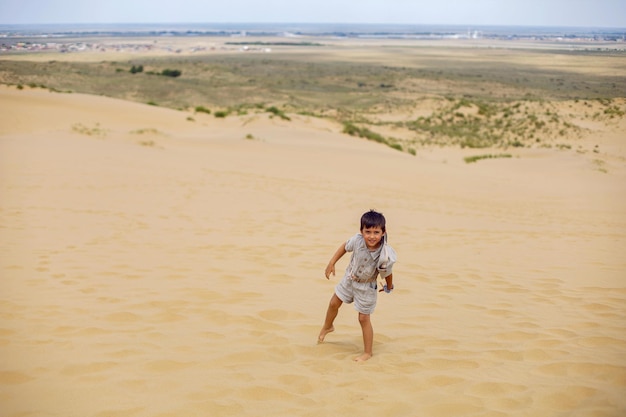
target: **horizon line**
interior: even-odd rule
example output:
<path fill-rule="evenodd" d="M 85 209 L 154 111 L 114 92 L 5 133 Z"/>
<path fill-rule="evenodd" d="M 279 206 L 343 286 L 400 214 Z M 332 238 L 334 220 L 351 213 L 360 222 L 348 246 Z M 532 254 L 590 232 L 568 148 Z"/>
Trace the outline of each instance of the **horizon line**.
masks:
<path fill-rule="evenodd" d="M 155 21 L 153 22 L 46 22 L 12 23 L 0 22 L 0 26 L 35 26 L 92 25 L 209 25 L 213 24 L 224 25 L 244 25 L 248 24 L 265 25 L 361 25 L 384 26 L 434 26 L 467 27 L 483 27 L 504 28 L 509 27 L 532 28 L 556 28 L 579 29 L 611 29 L 626 30 L 626 26 L 603 26 L 591 25 L 587 26 L 550 24 L 544 25 L 520 24 L 503 24 L 481 23 L 410 23 L 388 22 L 316 22 L 278 21 L 274 22 L 264 21 L 212 21 L 196 22 L 192 21 L 186 22 L 175 22 Z"/>

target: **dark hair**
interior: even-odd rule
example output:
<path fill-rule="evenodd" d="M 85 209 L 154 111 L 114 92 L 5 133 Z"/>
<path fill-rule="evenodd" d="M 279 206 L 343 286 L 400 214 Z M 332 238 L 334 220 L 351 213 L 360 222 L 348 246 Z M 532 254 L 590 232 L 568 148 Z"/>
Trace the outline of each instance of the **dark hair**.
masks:
<path fill-rule="evenodd" d="M 382 213 L 380 213 L 372 209 L 362 215 L 360 223 L 361 223 L 360 230 L 367 228 L 377 227 L 377 226 L 381 227 L 384 234 L 386 230 L 386 220 Z"/>

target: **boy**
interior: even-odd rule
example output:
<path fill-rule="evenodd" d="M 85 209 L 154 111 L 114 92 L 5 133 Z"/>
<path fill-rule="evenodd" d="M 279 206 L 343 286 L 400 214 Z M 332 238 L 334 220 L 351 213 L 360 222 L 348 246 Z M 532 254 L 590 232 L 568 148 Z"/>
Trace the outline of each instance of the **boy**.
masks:
<path fill-rule="evenodd" d="M 328 280 L 331 274 L 335 276 L 335 264 L 346 252 L 353 252 L 349 264 L 341 281 L 337 285 L 329 303 L 324 324 L 318 336 L 318 343 L 322 343 L 328 333 L 334 331 L 333 323 L 342 304 L 354 302 L 363 334 L 364 352 L 353 360 L 361 362 L 370 359 L 373 354 L 373 330 L 370 319 L 376 305 L 377 297 L 377 278 L 379 274 L 385 279 L 386 283 L 380 291 L 390 292 L 394 289 L 392 267 L 396 260 L 396 253 L 386 242 L 386 221 L 382 213 L 371 210 L 361 216 L 360 232 L 353 236 L 340 246 L 330 260 L 325 270 L 325 275 Z"/>

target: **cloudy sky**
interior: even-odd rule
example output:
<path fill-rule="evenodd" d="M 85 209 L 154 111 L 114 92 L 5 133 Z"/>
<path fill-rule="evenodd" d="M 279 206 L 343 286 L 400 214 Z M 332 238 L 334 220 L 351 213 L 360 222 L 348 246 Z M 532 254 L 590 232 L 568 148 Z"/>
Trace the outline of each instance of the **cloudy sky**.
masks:
<path fill-rule="evenodd" d="M 616 27 L 626 29 L 626 0 L 218 0 L 4 0 L 0 0 L 0 24 L 59 23 L 254 23 L 258 22 L 277 23 L 390 23 L 413 24 L 506 25 L 545 26 Z"/>

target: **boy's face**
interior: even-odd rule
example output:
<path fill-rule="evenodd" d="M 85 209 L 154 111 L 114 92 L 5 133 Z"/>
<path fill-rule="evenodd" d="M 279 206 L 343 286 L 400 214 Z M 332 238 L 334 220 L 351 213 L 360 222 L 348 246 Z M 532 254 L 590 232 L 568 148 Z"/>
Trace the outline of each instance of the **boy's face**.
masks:
<path fill-rule="evenodd" d="M 361 233 L 365 241 L 366 245 L 368 249 L 376 249 L 379 245 L 384 234 L 380 226 L 374 226 L 376 227 L 365 228 L 361 229 Z"/>

